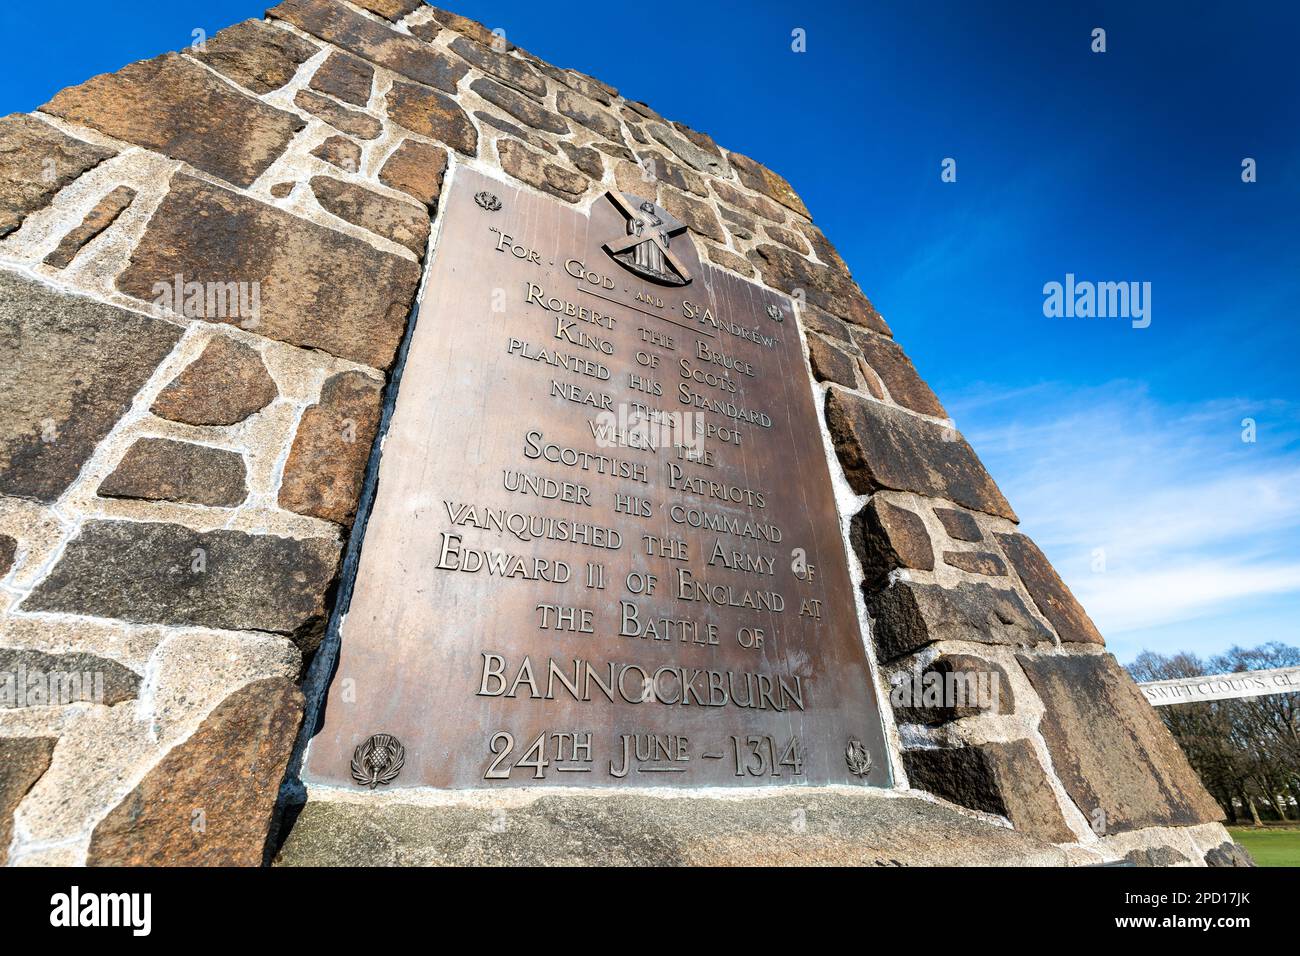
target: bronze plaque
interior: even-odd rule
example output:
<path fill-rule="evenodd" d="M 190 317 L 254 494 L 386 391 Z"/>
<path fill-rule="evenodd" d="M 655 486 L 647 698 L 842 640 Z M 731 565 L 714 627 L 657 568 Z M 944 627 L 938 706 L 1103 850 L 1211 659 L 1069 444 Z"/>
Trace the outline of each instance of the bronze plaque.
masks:
<path fill-rule="evenodd" d="M 382 454 L 377 488 L 321 730 L 309 745 L 307 781 L 352 787 L 476 787 L 522 785 L 738 786 L 890 782 L 881 723 L 860 635 L 834 497 L 791 302 L 701 262 L 688 231 L 661 208 L 631 195 L 605 194 L 585 211 L 458 167 L 444 195 L 439 237 Z"/>

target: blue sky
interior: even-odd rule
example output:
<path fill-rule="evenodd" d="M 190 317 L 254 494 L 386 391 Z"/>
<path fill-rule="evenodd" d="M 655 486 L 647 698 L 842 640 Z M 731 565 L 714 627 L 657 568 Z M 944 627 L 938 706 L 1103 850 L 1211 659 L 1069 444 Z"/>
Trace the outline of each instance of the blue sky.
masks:
<path fill-rule="evenodd" d="M 1294 68 L 1300 9 L 1294 3 L 888 3 L 607 4 L 571 15 L 550 4 L 465 0 L 454 6 L 550 61 L 584 70 L 787 175 L 1004 489 L 1023 521 L 1088 608 L 1123 662 L 1144 650 L 1211 652 L 1273 640 L 1300 645 L 1300 375 L 1296 375 L 1300 273 L 1300 87 Z M 33 109 L 64 85 L 188 43 L 196 27 L 211 32 L 266 9 L 252 0 L 67 1 L 54 28 L 35 5 L 6 4 L 0 14 L 1 112 Z M 1135 330 L 1127 320 L 1044 318 L 1042 285 L 1068 273 L 1087 280 L 1151 282 L 1151 326 Z M 1258 182 L 1240 181 L 1244 157 L 1257 160 Z M 1105 54 L 1089 50 L 1094 27 L 1107 30 Z M 956 159 L 957 182 L 941 182 L 941 161 Z M 1257 441 L 1241 441 L 1244 418 L 1256 420 Z M 795 29 L 806 31 L 806 53 L 790 49 Z"/>

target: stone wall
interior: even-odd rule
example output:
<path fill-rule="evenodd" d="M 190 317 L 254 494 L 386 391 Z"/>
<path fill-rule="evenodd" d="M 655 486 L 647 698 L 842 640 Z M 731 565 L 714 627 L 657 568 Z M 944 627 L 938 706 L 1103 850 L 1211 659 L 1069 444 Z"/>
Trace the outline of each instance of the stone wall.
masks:
<path fill-rule="evenodd" d="M 881 696 L 908 674 L 996 672 L 1001 690 L 995 706 L 947 710 L 911 700 L 887 719 L 899 789 L 1070 852 L 1033 859 L 1197 863 L 1227 839 L 1217 807 L 1041 552 L 1016 530 L 1015 515 L 789 184 L 780 175 L 580 73 L 551 67 L 478 24 L 411 0 L 289 0 L 192 48 L 140 62 L 63 91 L 34 113 L 0 119 L 0 321 L 4 324 L 0 488 L 0 673 L 95 675 L 68 692 L 3 704 L 0 724 L 0 859 L 10 863 L 262 863 L 278 793 L 301 796 L 286 772 L 303 719 L 302 679 L 324 636 L 390 380 L 433 241 L 442 178 L 462 164 L 581 205 L 613 187 L 655 199 L 686 225 L 714 264 L 796 297 L 850 551 L 863 587 L 862 628 Z"/>

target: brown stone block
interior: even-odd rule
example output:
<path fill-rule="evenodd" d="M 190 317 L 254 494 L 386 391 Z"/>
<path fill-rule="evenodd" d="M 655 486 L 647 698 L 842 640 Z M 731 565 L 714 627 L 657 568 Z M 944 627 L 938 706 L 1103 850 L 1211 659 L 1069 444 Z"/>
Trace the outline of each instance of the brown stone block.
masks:
<path fill-rule="evenodd" d="M 714 145 L 712 149 L 704 148 L 662 123 L 652 123 L 647 127 L 651 137 L 666 147 L 693 168 L 709 175 L 725 177 L 729 175 L 726 161 Z"/>
<path fill-rule="evenodd" d="M 628 99 L 620 105 L 625 117 L 631 120 L 643 120 L 648 119 L 663 123 L 668 123 L 660 114 L 644 102 Z"/>
<path fill-rule="evenodd" d="M 801 255 L 807 256 L 810 252 L 807 242 L 795 231 L 782 228 L 772 224 L 764 224 L 764 231 L 770 238 L 790 248 Z"/>
<path fill-rule="evenodd" d="M 860 379 L 865 385 L 865 389 L 874 399 L 884 401 L 884 392 L 878 377 L 859 355 L 855 359 L 858 369 Z"/>
<path fill-rule="evenodd" d="M 22 800 L 49 767 L 57 739 L 48 737 L 2 737 L 0 741 L 0 867 L 8 862 L 8 854 L 13 832 L 13 816 Z"/>
<path fill-rule="evenodd" d="M 801 289 L 805 301 L 848 322 L 888 335 L 889 329 L 871 304 L 848 275 L 818 264 L 784 247 L 766 244 L 756 247 L 751 256 L 768 284 L 792 294 Z"/>
<path fill-rule="evenodd" d="M 712 137 L 705 133 L 693 129 L 679 122 L 673 121 L 671 127 L 703 151 L 716 157 L 723 158 L 723 152 Z"/>
<path fill-rule="evenodd" d="M 943 551 L 943 561 L 950 566 L 970 573 L 991 576 L 1004 576 L 1007 571 L 1006 566 L 1000 557 L 988 552 L 964 551 Z"/>
<path fill-rule="evenodd" d="M 430 220 L 426 209 L 381 195 L 371 190 L 327 176 L 314 176 L 311 180 L 312 189 L 321 206 L 334 215 L 408 248 L 422 258 L 425 252 L 430 230 Z"/>
<path fill-rule="evenodd" d="M 6 534 L 0 534 L 0 579 L 8 574 L 14 563 L 17 553 L 18 541 L 13 537 Z"/>
<path fill-rule="evenodd" d="M 237 630 L 259 630 L 290 635 L 307 650 L 315 646 L 326 616 L 325 595 L 336 574 L 339 543 L 321 537 L 303 540 L 229 530 L 199 531 L 169 523 L 95 520 L 86 522 L 65 549 L 57 564 L 22 603 L 26 611 L 54 611 L 142 623 L 190 625 Z"/>
<path fill-rule="evenodd" d="M 476 110 L 473 115 L 483 123 L 496 130 L 504 132 L 536 149 L 540 149 L 554 156 L 558 156 L 560 151 L 557 147 L 536 133 L 509 121 L 497 114 L 483 110 Z"/>
<path fill-rule="evenodd" d="M 1239 844 L 1229 840 L 1210 850 L 1204 855 L 1204 861 L 1207 867 L 1216 868 L 1245 868 L 1257 866 L 1247 850 Z"/>
<path fill-rule="evenodd" d="M 953 588 L 899 580 L 874 595 L 868 593 L 868 609 L 873 619 L 872 631 L 882 660 L 890 660 L 940 641 L 962 641 L 987 644 L 1028 646 L 1051 641 L 1051 635 L 1031 614 L 1014 591 L 994 588 L 987 584 L 963 583 Z"/>
<path fill-rule="evenodd" d="M 618 95 L 617 89 L 593 77 L 575 70 L 569 69 L 561 72 L 564 81 L 580 94 L 606 106 L 612 106 L 614 100 Z"/>
<path fill-rule="evenodd" d="M 379 15 L 395 23 L 413 12 L 422 8 L 425 4 L 424 0 L 355 0 L 356 5 Z"/>
<path fill-rule="evenodd" d="M 1124 860 L 1138 867 L 1166 867 L 1190 863 L 1186 856 L 1171 847 L 1158 847 L 1140 848 L 1132 850 L 1125 854 Z"/>
<path fill-rule="evenodd" d="M 713 210 L 712 205 L 695 199 L 669 186 L 665 186 L 660 193 L 660 204 L 671 214 L 696 233 L 706 236 L 719 242 L 726 242 L 726 236 Z"/>
<path fill-rule="evenodd" d="M 22 699 L 15 699 L 6 704 L 0 702 L 0 707 L 61 706 L 78 700 L 110 707 L 127 700 L 137 699 L 141 676 L 117 661 L 82 652 L 53 654 L 33 649 L 18 649 L 0 648 L 0 676 L 25 674 L 29 678 L 36 674 L 61 675 L 57 699 L 40 699 L 33 696 L 30 686 L 15 689 L 23 694 Z M 61 680 L 76 675 L 76 679 Z"/>
<path fill-rule="evenodd" d="M 931 389 L 921 378 L 903 351 L 892 339 L 876 334 L 858 331 L 854 335 L 855 342 L 861 348 L 865 360 L 883 381 L 893 401 L 916 412 L 940 418 L 947 418 L 947 413 Z"/>
<path fill-rule="evenodd" d="M 803 202 L 787 181 L 782 177 L 761 164 L 743 155 L 734 152 L 730 154 L 730 162 L 741 182 L 750 188 L 773 199 L 807 219 L 811 219 L 811 215 Z"/>
<path fill-rule="evenodd" d="M 116 73 L 99 75 L 80 85 L 64 89 L 42 107 L 42 111 L 156 151 L 238 185 L 247 187 L 277 159 L 305 123 L 300 117 L 269 106 L 232 88 L 199 64 L 173 53 L 126 66 Z"/>
<path fill-rule="evenodd" d="M 625 143 L 620 124 L 613 114 L 599 107 L 593 102 L 582 96 L 561 88 L 556 94 L 556 105 L 559 112 L 615 143 L 621 144 Z"/>
<path fill-rule="evenodd" d="M 361 147 L 356 143 L 342 136 L 331 136 L 314 149 L 311 154 L 346 171 L 353 173 L 359 172 L 362 154 Z"/>
<path fill-rule="evenodd" d="M 814 307 L 805 306 L 800 313 L 805 328 L 820 333 L 841 343 L 843 348 L 855 348 L 850 332 L 849 326 L 845 323 Z"/>
<path fill-rule="evenodd" d="M 721 201 L 778 224 L 785 222 L 787 216 L 780 206 L 760 196 L 753 196 L 724 181 L 712 180 L 710 184 Z"/>
<path fill-rule="evenodd" d="M 602 141 L 594 141 L 589 145 L 593 148 L 607 155 L 628 163 L 636 164 L 636 157 L 629 148 L 623 145 Z"/>
<path fill-rule="evenodd" d="M 432 43 L 439 35 L 443 33 L 443 28 L 436 20 L 432 20 L 421 23 L 408 25 L 411 34 L 427 42 Z"/>
<path fill-rule="evenodd" d="M 515 140 L 503 138 L 497 141 L 497 148 L 502 167 L 511 175 L 537 188 L 570 202 L 574 202 L 586 191 L 588 180 L 577 173 L 552 163 Z"/>
<path fill-rule="evenodd" d="M 849 388 L 857 388 L 856 359 L 814 332 L 809 332 L 807 339 L 811 369 L 815 378 L 819 381 L 831 381 Z"/>
<path fill-rule="evenodd" d="M 351 109 L 327 97 L 308 90 L 299 90 L 295 97 L 294 104 L 343 132 L 361 139 L 368 140 L 377 138 L 383 132 L 383 125 L 379 120 L 363 112 Z"/>
<path fill-rule="evenodd" d="M 429 23 L 412 28 L 412 32 L 426 40 L 437 34 L 438 25 L 451 30 L 502 53 L 507 53 L 514 49 L 514 45 L 508 42 L 504 36 L 498 36 L 482 24 L 467 17 L 434 7 L 433 15 L 437 23 Z"/>
<path fill-rule="evenodd" d="M 387 95 L 387 108 L 390 119 L 411 131 L 446 144 L 469 157 L 476 156 L 478 134 L 469 118 L 452 97 L 416 84 L 395 82 Z"/>
<path fill-rule="evenodd" d="M 12 114 L 0 120 L 0 239 L 18 229 L 28 215 L 45 207 L 60 190 L 87 171 L 114 155 L 113 151 L 89 144 L 64 134 L 46 122 L 24 114 Z"/>
<path fill-rule="evenodd" d="M 1032 747 L 1026 740 L 1004 743 L 989 743 L 952 749 L 933 749 L 904 751 L 904 762 L 910 785 L 972 809 L 1007 817 L 1018 831 L 1045 841 L 1059 843 L 1075 842 L 1077 838 L 1067 825 L 1045 772 Z"/>
<path fill-rule="evenodd" d="M 484 72 L 490 74 L 509 86 L 540 99 L 546 96 L 547 86 L 545 80 L 524 61 L 497 52 L 462 35 L 454 38 L 449 45 L 450 49 L 465 60 Z"/>
<path fill-rule="evenodd" d="M 915 492 L 930 497 L 945 498 L 969 508 L 1015 520 L 1015 514 L 968 444 L 956 432 L 902 411 L 832 388 L 827 395 L 826 417 L 832 439 L 849 482 L 857 493 L 864 494 L 883 489 Z"/>
<path fill-rule="evenodd" d="M 621 192 L 628 193 L 653 201 L 657 201 L 659 185 L 656 179 L 647 178 L 647 173 L 643 166 L 631 163 L 617 163 L 614 170 L 616 185 Z M 705 242 L 709 247 L 713 248 L 714 244 Z M 754 273 L 752 267 L 747 275 Z"/>
<path fill-rule="evenodd" d="M 369 101 L 373 81 L 374 69 L 369 63 L 335 50 L 316 72 L 310 83 L 311 88 L 357 106 L 366 106 Z"/>
<path fill-rule="evenodd" d="M 1023 534 L 997 534 L 998 542 L 1016 570 L 1037 607 L 1053 626 L 1062 641 L 1083 643 L 1104 644 L 1104 639 L 1080 604 L 1033 541 Z"/>
<path fill-rule="evenodd" d="M 712 262 L 748 277 L 752 277 L 755 273 L 753 266 L 743 257 L 713 243 L 705 241 L 701 243 L 704 247 L 708 257 Z"/>
<path fill-rule="evenodd" d="M 416 140 L 404 140 L 386 161 L 379 173 L 381 183 L 410 194 L 431 209 L 436 208 L 447 164 L 447 154 L 445 150 Z"/>
<path fill-rule="evenodd" d="M 284 477 L 279 493 L 279 505 L 288 510 L 336 522 L 348 528 L 356 510 L 367 463 L 380 418 L 382 402 L 381 385 L 357 371 L 333 375 L 322 387 L 320 401 L 305 411 L 284 469 Z"/>
<path fill-rule="evenodd" d="M 1107 654 L 1017 658 L 1046 709 L 1038 727 L 1047 744 L 1055 771 L 1072 799 L 1087 818 L 1106 833 L 1156 826 L 1184 826 L 1223 820 L 1223 812 L 1206 791 L 1182 751 L 1126 672 Z"/>
<path fill-rule="evenodd" d="M 604 174 L 604 162 L 600 153 L 593 149 L 577 146 L 567 141 L 561 141 L 560 147 L 576 168 L 595 181 L 600 181 Z"/>
<path fill-rule="evenodd" d="M 257 351 L 224 335 L 217 335 L 212 338 L 202 353 L 159 393 L 150 411 L 160 417 L 193 425 L 231 425 L 242 421 L 263 408 L 278 396 L 278 390 Z"/>
<path fill-rule="evenodd" d="M 1006 670 L 999 664 L 966 654 L 944 654 L 921 670 L 921 692 L 919 700 L 913 683 L 890 691 L 896 719 L 901 722 L 935 725 L 985 713 L 1004 715 L 1015 713 L 1014 693 Z M 932 686 L 940 691 L 937 703 L 926 700 L 926 688 Z M 896 698 L 903 692 L 901 705 Z"/>
<path fill-rule="evenodd" d="M 656 150 L 646 148 L 639 150 L 639 165 L 661 182 L 702 197 L 708 197 L 702 176 L 669 160 Z M 710 217 L 716 219 L 712 212 L 713 203 L 707 202 Z"/>
<path fill-rule="evenodd" d="M 516 52 L 521 59 L 525 61 L 541 75 L 555 82 L 558 86 L 572 88 L 573 84 L 566 70 L 556 67 L 532 54 L 520 47 L 513 46 L 505 41 L 505 32 L 504 28 L 499 28 L 499 33 L 494 35 L 492 41 L 486 45 L 499 52 Z"/>
<path fill-rule="evenodd" d="M 203 49 L 187 48 L 184 53 L 205 63 L 240 85 L 259 95 L 279 89 L 293 78 L 299 66 L 317 52 L 318 47 L 288 30 L 268 24 L 261 20 L 250 19 L 227 28 L 207 39 Z"/>
<path fill-rule="evenodd" d="M 261 866 L 276 798 L 303 716 L 303 696 L 296 686 L 284 678 L 270 678 L 250 683 L 223 700 L 188 739 L 174 747 L 96 827 L 92 834 L 87 861 L 92 866 Z"/>
<path fill-rule="evenodd" d="M 454 92 L 459 81 L 469 70 L 465 64 L 439 51 L 433 50 L 412 36 L 402 34 L 363 16 L 332 0 L 286 0 L 266 12 L 268 17 L 282 19 L 313 35 L 365 59 L 424 84 L 448 92 Z"/>
<path fill-rule="evenodd" d="M 806 237 L 820 260 L 828 265 L 845 273 L 849 272 L 847 265 L 833 245 L 820 229 L 811 223 L 796 220 L 794 224 Z"/>
<path fill-rule="evenodd" d="M 921 518 L 914 512 L 874 497 L 852 520 L 850 527 L 850 544 L 862 563 L 867 587 L 880 587 L 892 571 L 902 568 L 927 571 L 934 569 L 934 555 L 930 537 Z"/>
<path fill-rule="evenodd" d="M 726 205 L 719 204 L 719 210 L 729 232 L 738 239 L 749 240 L 753 239 L 758 225 L 755 220 Z"/>
<path fill-rule="evenodd" d="M 628 114 L 624 110 L 625 124 L 630 133 L 634 142 L 643 145 L 650 145 L 651 141 L 639 124 L 626 119 Z"/>
<path fill-rule="evenodd" d="M 972 542 L 978 542 L 983 540 L 983 534 L 973 515 L 953 509 L 936 507 L 933 512 L 943 525 L 948 535 L 956 540 Z"/>
<path fill-rule="evenodd" d="M 58 247 L 45 258 L 45 264 L 58 268 L 65 268 L 82 248 L 107 229 L 133 202 L 137 192 L 126 186 L 118 186 L 99 201 L 78 226 L 65 235 Z"/>
<path fill-rule="evenodd" d="M 97 490 L 98 496 L 159 501 L 171 501 L 221 507 L 235 507 L 247 497 L 246 471 L 242 455 L 237 452 L 185 442 L 158 438 L 142 438 L 133 443 L 113 472 L 102 481 Z"/>
<path fill-rule="evenodd" d="M 471 82 L 470 88 L 485 100 L 532 128 L 560 135 L 568 134 L 570 129 L 565 120 L 539 105 L 534 101 L 486 77 L 479 77 Z"/>
<path fill-rule="evenodd" d="M 179 339 L 182 330 L 176 325 L 88 298 L 59 292 L 37 281 L 0 270 L 0 368 L 5 369 L 5 386 L 0 388 L 0 493 L 52 503 L 71 485 L 98 444 L 130 406 L 136 394 Z"/>
<path fill-rule="evenodd" d="M 117 284 L 122 292 L 150 302 L 156 298 L 155 283 L 171 284 L 178 274 L 187 282 L 259 282 L 261 308 L 255 331 L 270 338 L 324 351 L 383 370 L 391 364 L 421 275 L 417 263 L 376 249 L 367 243 L 192 177 L 177 175 Z M 199 316 L 213 322 L 241 323 L 239 317 Z"/>

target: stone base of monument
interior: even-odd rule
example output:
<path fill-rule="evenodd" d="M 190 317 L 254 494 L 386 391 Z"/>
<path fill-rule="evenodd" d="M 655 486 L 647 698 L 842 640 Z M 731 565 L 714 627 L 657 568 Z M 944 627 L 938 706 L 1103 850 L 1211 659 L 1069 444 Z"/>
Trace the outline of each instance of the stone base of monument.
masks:
<path fill-rule="evenodd" d="M 963 812 L 929 799 L 874 788 L 820 787 L 742 791 L 584 790 L 544 788 L 533 790 L 361 794 L 331 791 L 326 799 L 311 798 L 296 819 L 275 861 L 281 866 L 581 865 L 862 865 L 887 866 L 998 865 L 1062 865 L 1096 863 L 1101 858 L 1085 850 L 1065 849 L 1030 838 L 978 814 Z"/>

